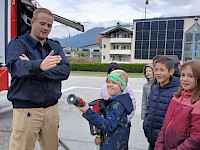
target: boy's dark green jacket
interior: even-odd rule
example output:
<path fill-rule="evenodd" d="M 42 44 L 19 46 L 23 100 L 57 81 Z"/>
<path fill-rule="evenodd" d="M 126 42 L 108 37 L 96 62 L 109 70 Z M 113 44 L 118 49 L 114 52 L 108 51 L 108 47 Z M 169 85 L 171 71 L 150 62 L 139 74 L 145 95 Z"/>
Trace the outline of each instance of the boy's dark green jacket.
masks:
<path fill-rule="evenodd" d="M 104 117 L 101 116 L 94 112 L 89 108 L 83 115 L 87 120 L 103 132 L 103 143 L 101 147 L 101 150 L 127 150 L 128 148 L 128 143 L 131 125 L 130 122 L 128 124 L 127 115 L 128 114 L 130 114 L 133 110 L 133 106 L 132 101 L 128 93 L 124 94 L 118 95 L 108 100 L 110 101 L 110 102 L 105 111 L 103 115 Z"/>

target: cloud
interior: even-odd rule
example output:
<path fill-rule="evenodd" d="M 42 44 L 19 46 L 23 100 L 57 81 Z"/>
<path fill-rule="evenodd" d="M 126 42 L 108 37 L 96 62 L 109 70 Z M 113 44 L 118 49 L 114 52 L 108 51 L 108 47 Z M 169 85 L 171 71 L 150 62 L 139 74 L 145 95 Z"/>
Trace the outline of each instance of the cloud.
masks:
<path fill-rule="evenodd" d="M 112 20 L 116 20 L 125 22 L 129 22 L 135 19 L 143 19 L 145 10 L 145 0 L 83 0 L 85 1 L 79 0 L 55 0 L 57 1 L 51 0 L 37 0 L 40 4 L 40 5 L 49 9 L 53 12 L 68 19 L 73 20 L 80 22 L 87 22 L 85 21 L 94 22 L 100 22 Z M 149 4 L 146 5 L 147 17 L 151 18 L 163 16 L 171 17 L 176 16 L 182 16 L 195 15 L 199 14 L 199 8 L 200 0 L 192 0 L 188 1 L 184 0 L 169 0 L 165 1 L 161 0 L 149 0 Z"/>
<path fill-rule="evenodd" d="M 85 26 L 87 31 L 93 25 L 100 25 L 104 27 L 110 23 L 119 21 L 124 22 L 131 22 L 135 19 L 144 19 L 145 15 L 145 0 L 83 0 L 37 0 L 41 6 L 50 9 L 54 13 L 61 16 L 71 20 L 79 22 Z M 200 1 L 198 0 L 189 0 L 191 1 L 185 0 L 149 0 L 149 4 L 146 7 L 146 12 L 147 18 L 164 17 L 192 16 L 199 15 L 199 11 Z M 89 23 L 86 24 L 85 22 L 91 22 Z M 114 23 L 112 26 L 117 25 Z M 55 25 L 59 25 L 56 22 Z"/>

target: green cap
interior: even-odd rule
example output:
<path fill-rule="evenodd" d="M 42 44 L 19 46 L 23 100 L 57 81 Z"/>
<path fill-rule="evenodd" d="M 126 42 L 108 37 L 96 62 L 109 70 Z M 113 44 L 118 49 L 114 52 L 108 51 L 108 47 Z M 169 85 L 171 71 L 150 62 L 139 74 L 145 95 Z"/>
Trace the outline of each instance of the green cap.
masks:
<path fill-rule="evenodd" d="M 124 86 L 120 85 L 120 87 L 122 91 L 124 91 L 127 85 L 125 81 L 126 80 L 123 80 L 121 76 L 118 74 L 114 72 L 110 72 L 112 73 L 108 76 L 107 80 L 111 80 L 115 82 L 116 83 L 118 83 L 118 81 L 122 83 L 123 85 Z"/>

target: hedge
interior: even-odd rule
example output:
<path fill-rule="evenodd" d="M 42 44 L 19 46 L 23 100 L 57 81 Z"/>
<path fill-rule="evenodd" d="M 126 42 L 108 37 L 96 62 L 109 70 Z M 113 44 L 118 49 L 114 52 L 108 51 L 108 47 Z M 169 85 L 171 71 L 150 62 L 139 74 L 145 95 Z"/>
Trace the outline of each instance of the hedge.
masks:
<path fill-rule="evenodd" d="M 107 68 L 109 64 L 107 63 L 71 63 L 71 70 L 74 71 L 85 71 L 100 72 L 107 72 Z M 123 68 L 122 69 L 128 73 L 142 73 L 143 71 L 143 69 L 146 64 L 121 64 L 119 65 Z"/>

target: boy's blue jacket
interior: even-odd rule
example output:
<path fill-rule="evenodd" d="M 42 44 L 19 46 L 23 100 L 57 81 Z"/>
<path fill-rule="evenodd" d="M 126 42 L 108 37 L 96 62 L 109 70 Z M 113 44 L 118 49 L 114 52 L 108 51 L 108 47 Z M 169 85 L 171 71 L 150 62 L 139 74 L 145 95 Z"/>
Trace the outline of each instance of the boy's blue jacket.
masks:
<path fill-rule="evenodd" d="M 130 114 L 133 110 L 133 106 L 132 101 L 128 93 L 124 94 L 118 95 L 108 100 L 110 102 L 106 109 L 104 115 L 103 113 L 103 117 L 94 112 L 89 108 L 83 115 L 87 120 L 103 132 L 103 143 L 101 147 L 101 150 L 127 150 L 128 148 L 128 143 L 131 125 L 130 122 L 128 124 L 127 115 L 128 114 Z"/>
<path fill-rule="evenodd" d="M 165 85 L 161 87 L 160 84 L 161 83 L 157 83 L 152 89 L 149 96 L 147 107 L 143 124 L 143 127 L 145 135 L 149 142 L 155 142 L 161 129 L 165 116 L 167 110 L 170 102 L 173 96 L 173 93 L 178 91 L 180 84 L 180 79 L 174 76 L 171 76 L 170 78 L 170 82 Z"/>
<path fill-rule="evenodd" d="M 57 103 L 59 98 L 61 97 L 61 81 L 66 79 L 69 77 L 70 71 L 71 66 L 61 47 L 59 43 L 49 39 L 48 38 L 42 47 L 40 42 L 34 39 L 28 33 L 22 36 L 17 37 L 12 40 L 7 47 L 6 56 L 6 63 L 8 67 L 9 72 L 12 78 L 10 87 L 8 90 L 8 98 L 13 104 L 13 108 L 28 108 L 47 107 L 51 106 Z M 55 67 L 46 71 L 40 70 L 40 64 L 44 59 L 52 51 L 50 50 L 54 50 L 54 55 L 59 55 L 62 57 L 62 61 Z M 29 58 L 29 61 L 20 59 L 19 56 L 23 56 L 21 55 L 24 54 Z"/>

